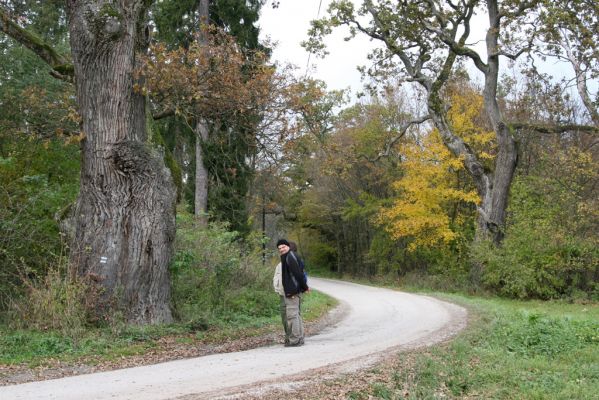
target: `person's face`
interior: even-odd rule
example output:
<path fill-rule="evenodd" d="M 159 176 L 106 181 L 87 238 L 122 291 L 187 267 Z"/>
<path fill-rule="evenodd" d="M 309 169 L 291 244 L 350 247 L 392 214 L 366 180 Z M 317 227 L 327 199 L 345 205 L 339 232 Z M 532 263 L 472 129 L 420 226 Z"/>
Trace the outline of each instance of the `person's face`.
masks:
<path fill-rule="evenodd" d="M 281 255 L 282 255 L 286 254 L 289 250 L 289 246 L 285 245 L 286 244 L 282 244 L 278 246 L 278 250 L 280 254 Z"/>

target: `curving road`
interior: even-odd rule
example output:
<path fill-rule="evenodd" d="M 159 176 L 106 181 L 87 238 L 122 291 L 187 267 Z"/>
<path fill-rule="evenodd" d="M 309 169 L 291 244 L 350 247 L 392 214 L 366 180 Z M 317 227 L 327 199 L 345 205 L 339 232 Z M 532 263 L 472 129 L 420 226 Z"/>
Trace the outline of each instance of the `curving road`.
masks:
<path fill-rule="evenodd" d="M 285 348 L 280 345 L 233 353 L 219 354 L 152 365 L 52 380 L 0 387 L 0 400 L 68 399 L 79 400 L 125 399 L 133 400 L 174 399 L 178 397 L 204 399 L 227 393 L 242 385 L 255 386 L 300 373 L 336 364 L 357 365 L 365 357 L 375 357 L 389 351 L 428 345 L 445 339 L 455 333 L 465 325 L 466 312 L 463 308 L 428 297 L 333 280 L 310 278 L 310 286 L 340 300 L 346 312 L 341 321 L 316 335 L 307 337 L 305 346 L 296 348 Z"/>

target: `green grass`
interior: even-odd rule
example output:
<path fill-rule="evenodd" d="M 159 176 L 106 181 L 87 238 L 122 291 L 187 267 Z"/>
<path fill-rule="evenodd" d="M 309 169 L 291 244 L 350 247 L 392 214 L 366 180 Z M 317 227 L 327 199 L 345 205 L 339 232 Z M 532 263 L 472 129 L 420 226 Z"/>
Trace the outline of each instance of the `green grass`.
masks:
<path fill-rule="evenodd" d="M 165 337 L 171 337 L 175 342 L 185 344 L 218 343 L 281 331 L 277 296 L 273 293 L 270 299 L 275 305 L 271 316 L 254 317 L 235 313 L 216 315 L 206 324 L 199 327 L 193 323 L 182 323 L 152 326 L 124 326 L 116 331 L 110 328 L 90 328 L 75 340 L 56 331 L 12 330 L 5 326 L 0 326 L 0 364 L 26 364 L 30 366 L 40 365 L 50 360 L 73 361 L 85 359 L 86 363 L 115 360 L 122 357 L 142 354 L 158 347 L 158 340 Z M 304 321 L 316 320 L 337 304 L 332 297 L 313 291 L 304 298 L 303 309 Z"/>
<path fill-rule="evenodd" d="M 57 331 L 17 330 L 12 330 L 6 327 L 0 327 L 0 364 L 25 364 L 33 366 L 42 364 L 47 360 L 63 360 L 68 361 L 83 357 L 93 356 L 100 359 L 110 360 L 123 356 L 139 354 L 156 347 L 156 340 L 164 336 L 182 335 L 188 332 L 187 328 L 183 325 L 164 325 L 162 326 L 148 326 L 144 327 L 134 326 L 126 327 L 116 334 L 110 329 L 90 328 L 76 339 L 61 334 Z"/>
<path fill-rule="evenodd" d="M 304 320 L 309 321 L 313 321 L 324 315 L 328 311 L 335 307 L 338 303 L 338 301 L 331 297 L 315 290 L 311 290 L 308 294 L 303 297 L 302 304 L 302 315 Z"/>
<path fill-rule="evenodd" d="M 378 378 L 366 389 L 363 397 L 424 399 L 450 398 L 497 399 L 596 399 L 599 392 L 599 304 L 580 305 L 555 302 L 526 302 L 440 294 L 441 298 L 466 306 L 470 312 L 470 326 L 456 338 L 447 344 L 398 356 L 384 373 L 377 374 Z M 355 388 L 347 396 L 357 398 Z"/>

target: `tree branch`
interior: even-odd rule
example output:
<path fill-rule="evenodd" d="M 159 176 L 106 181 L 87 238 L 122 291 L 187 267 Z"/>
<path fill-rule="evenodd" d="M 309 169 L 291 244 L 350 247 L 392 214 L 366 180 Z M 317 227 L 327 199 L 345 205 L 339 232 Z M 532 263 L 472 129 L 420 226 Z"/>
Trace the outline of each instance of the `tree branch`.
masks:
<path fill-rule="evenodd" d="M 497 16 L 500 21 L 504 17 L 509 17 L 507 16 L 516 17 L 522 15 L 529 10 L 537 6 L 541 2 L 538 0 L 533 0 L 529 1 L 522 1 L 519 5 L 517 10 L 513 12 L 509 12 L 508 10 L 500 10 Z"/>
<path fill-rule="evenodd" d="M 51 75 L 59 79 L 72 82 L 74 74 L 74 68 L 70 59 L 66 56 L 57 52 L 54 48 L 37 35 L 28 31 L 20 26 L 12 20 L 8 12 L 4 7 L 0 7 L 0 30 L 35 53 L 53 69 Z"/>
<path fill-rule="evenodd" d="M 390 38 L 388 29 L 380 18 L 379 14 L 374 7 L 371 1 L 366 1 L 365 5 L 367 9 L 373 17 L 373 19 L 376 25 L 382 34 L 374 36 L 374 32 L 369 36 L 381 40 L 386 44 L 387 48 L 400 58 L 412 80 L 419 83 L 428 89 L 430 89 L 431 83 L 429 79 L 421 73 L 421 70 L 423 62 L 423 55 L 420 56 L 418 61 L 416 64 L 412 64 L 410 58 L 402 48 L 397 46 L 395 42 Z"/>
<path fill-rule="evenodd" d="M 526 130 L 533 131 L 539 133 L 544 133 L 551 134 L 568 132 L 575 131 L 587 133 L 592 134 L 599 134 L 599 127 L 592 126 L 586 125 L 570 124 L 562 125 L 554 125 L 538 124 L 526 122 L 513 122 L 508 124 L 512 129 L 517 130 Z"/>
<path fill-rule="evenodd" d="M 158 120 L 175 115 L 175 110 L 173 109 L 168 109 L 156 113 L 152 115 L 152 117 L 154 120 Z"/>
<path fill-rule="evenodd" d="M 362 154 L 361 156 L 365 157 L 369 162 L 375 162 L 384 157 L 388 157 L 390 155 L 392 147 L 402 138 L 410 127 L 414 125 L 418 125 L 430 119 L 430 115 L 426 115 L 417 119 L 409 121 L 402 125 L 399 130 L 397 135 L 392 138 L 385 145 L 385 150 L 381 152 L 374 158 L 369 158 Z"/>
<path fill-rule="evenodd" d="M 458 43 L 450 34 L 446 24 L 447 22 L 445 16 L 442 15 L 440 10 L 435 7 L 433 2 L 429 2 L 429 5 L 433 14 L 444 29 L 437 28 L 430 24 L 425 24 L 426 29 L 437 35 L 438 38 L 449 47 L 451 51 L 460 56 L 465 56 L 471 59 L 479 70 L 486 74 L 488 67 L 482 60 L 479 54 L 475 51 L 465 46 L 464 44 L 470 33 L 470 22 L 474 9 L 474 5 L 470 3 L 464 5 L 465 8 L 462 12 L 457 21 L 452 21 L 454 25 L 453 34 L 457 31 L 457 26 L 460 22 L 464 22 L 464 31 Z"/>

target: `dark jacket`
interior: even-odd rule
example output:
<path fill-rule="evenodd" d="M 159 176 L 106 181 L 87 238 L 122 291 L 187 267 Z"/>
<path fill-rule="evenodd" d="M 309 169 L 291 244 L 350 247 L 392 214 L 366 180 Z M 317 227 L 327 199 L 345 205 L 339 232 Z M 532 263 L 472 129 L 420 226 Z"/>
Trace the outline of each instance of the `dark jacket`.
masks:
<path fill-rule="evenodd" d="M 285 254 L 281 256 L 281 263 L 282 281 L 285 294 L 288 297 L 307 291 L 309 289 L 306 282 L 306 278 L 300 264 L 298 256 L 290 250 Z"/>

